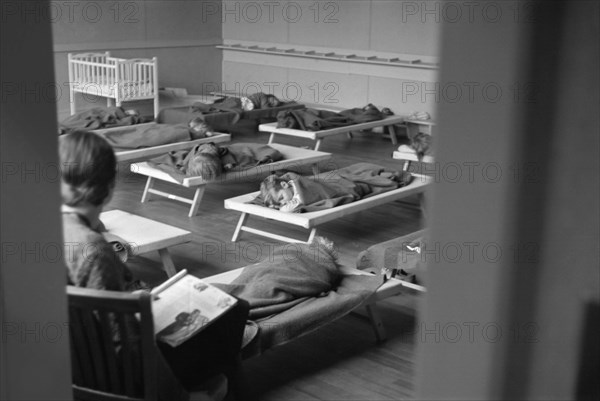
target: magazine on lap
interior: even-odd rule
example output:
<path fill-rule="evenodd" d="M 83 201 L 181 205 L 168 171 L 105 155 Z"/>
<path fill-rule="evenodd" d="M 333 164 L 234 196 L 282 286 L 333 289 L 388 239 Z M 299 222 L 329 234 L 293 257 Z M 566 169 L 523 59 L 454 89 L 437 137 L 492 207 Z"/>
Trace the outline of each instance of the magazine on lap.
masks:
<path fill-rule="evenodd" d="M 153 289 L 151 293 L 153 297 L 152 309 L 154 321 L 154 330 L 157 339 L 174 347 L 178 346 L 205 328 L 234 306 L 237 302 L 236 298 L 190 274 L 184 269 L 161 285 Z"/>

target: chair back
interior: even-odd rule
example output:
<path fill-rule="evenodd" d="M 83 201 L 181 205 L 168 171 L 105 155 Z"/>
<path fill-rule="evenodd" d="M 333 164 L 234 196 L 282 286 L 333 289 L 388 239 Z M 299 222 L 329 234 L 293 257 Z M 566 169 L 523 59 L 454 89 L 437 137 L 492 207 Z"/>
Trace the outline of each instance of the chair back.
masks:
<path fill-rule="evenodd" d="M 122 400 L 158 400 L 157 370 L 158 350 L 155 342 L 151 304 L 151 295 L 145 292 L 129 293 L 97 290 L 67 286 L 70 327 L 70 337 L 74 399 L 88 401 Z"/>

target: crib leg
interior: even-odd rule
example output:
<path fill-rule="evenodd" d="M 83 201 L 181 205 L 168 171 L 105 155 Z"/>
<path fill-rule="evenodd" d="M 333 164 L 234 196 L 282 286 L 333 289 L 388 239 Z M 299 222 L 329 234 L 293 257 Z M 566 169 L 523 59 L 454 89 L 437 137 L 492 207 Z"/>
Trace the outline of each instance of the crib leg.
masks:
<path fill-rule="evenodd" d="M 376 303 L 372 303 L 365 306 L 368 316 L 374 330 L 377 342 L 380 343 L 387 339 L 387 335 L 382 321 L 379 315 L 377 308 Z"/>
<path fill-rule="evenodd" d="M 144 203 L 149 200 L 149 196 L 150 190 L 152 187 L 153 181 L 152 177 L 148 177 L 143 193 L 141 200 L 141 203 Z"/>
<path fill-rule="evenodd" d="M 189 217 L 193 217 L 197 213 L 199 205 L 203 196 L 205 189 L 205 185 L 201 185 L 196 189 L 192 202 L 190 210 L 188 215 Z"/>
<path fill-rule="evenodd" d="M 316 234 L 316 228 L 312 228 L 308 238 L 307 243 L 308 244 L 312 243 Z"/>
<path fill-rule="evenodd" d="M 154 118 L 156 119 L 158 118 L 159 110 L 159 99 L 158 94 L 155 94 L 154 103 Z"/>
<path fill-rule="evenodd" d="M 238 240 L 240 233 L 242 227 L 243 227 L 248 215 L 247 213 L 242 213 L 242 215 L 241 215 L 237 225 L 232 238 L 232 242 L 236 242 Z"/>
<path fill-rule="evenodd" d="M 319 150 L 322 140 L 323 139 L 317 139 L 316 144 L 314 150 Z"/>
<path fill-rule="evenodd" d="M 273 142 L 276 134 L 273 132 L 272 132 L 269 137 L 268 144 L 274 143 Z"/>

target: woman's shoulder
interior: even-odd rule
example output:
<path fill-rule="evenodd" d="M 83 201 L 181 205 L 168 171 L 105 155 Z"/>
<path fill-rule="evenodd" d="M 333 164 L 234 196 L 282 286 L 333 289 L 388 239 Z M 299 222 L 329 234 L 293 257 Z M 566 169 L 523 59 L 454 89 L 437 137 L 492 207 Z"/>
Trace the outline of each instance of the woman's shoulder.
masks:
<path fill-rule="evenodd" d="M 106 241 L 101 233 L 90 228 L 88 224 L 78 215 L 74 213 L 63 213 L 63 233 L 65 242 L 79 242 L 83 244 L 96 243 L 100 244 L 102 243 L 106 243 Z"/>

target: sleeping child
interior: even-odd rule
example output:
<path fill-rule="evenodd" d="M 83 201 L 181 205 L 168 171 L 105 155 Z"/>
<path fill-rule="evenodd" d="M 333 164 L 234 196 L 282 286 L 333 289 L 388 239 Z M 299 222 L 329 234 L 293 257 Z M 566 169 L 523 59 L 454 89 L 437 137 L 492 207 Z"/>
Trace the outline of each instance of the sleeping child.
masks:
<path fill-rule="evenodd" d="M 412 176 L 406 172 L 386 172 L 383 167 L 368 163 L 359 163 L 348 167 L 324 173 L 311 177 L 304 177 L 292 172 L 286 173 L 279 177 L 272 175 L 268 177 L 261 183 L 260 190 L 262 200 L 265 206 L 287 212 L 308 212 L 326 209 L 369 197 L 401 187 L 410 183 Z"/>
<path fill-rule="evenodd" d="M 189 121 L 188 125 L 191 139 L 198 139 L 206 137 L 210 137 L 214 135 L 214 133 L 212 129 L 203 119 L 199 117 L 195 117 Z"/>

